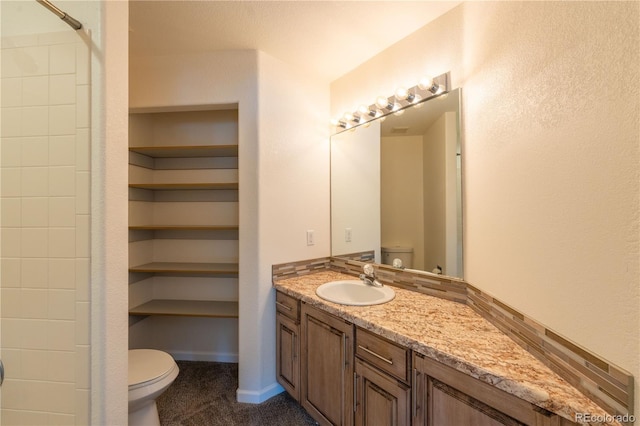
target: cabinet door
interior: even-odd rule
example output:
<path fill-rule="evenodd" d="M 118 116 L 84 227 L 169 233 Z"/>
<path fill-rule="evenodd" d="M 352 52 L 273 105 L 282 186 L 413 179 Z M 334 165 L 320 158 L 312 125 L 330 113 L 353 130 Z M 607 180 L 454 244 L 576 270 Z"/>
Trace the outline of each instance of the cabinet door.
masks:
<path fill-rule="evenodd" d="M 301 403 L 311 416 L 322 425 L 340 425 L 349 426 L 353 425 L 353 339 L 354 333 L 352 324 L 306 304 L 302 304 L 301 329 L 302 336 L 301 355 Z"/>
<path fill-rule="evenodd" d="M 410 424 L 410 388 L 406 385 L 381 372 L 356 358 L 355 392 L 356 410 L 355 422 L 356 426 L 404 426 Z"/>
<path fill-rule="evenodd" d="M 530 425 L 544 425 L 561 424 L 561 419 L 551 413 L 490 385 L 414 352 L 413 363 L 414 367 L 413 382 L 413 426 L 456 426 L 463 425 L 488 426 L 507 425 L 511 426 Z"/>
<path fill-rule="evenodd" d="M 278 313 L 276 317 L 277 333 L 276 337 L 277 343 L 277 380 L 293 398 L 299 401 L 300 393 L 299 381 L 300 371 L 300 361 L 299 354 L 300 350 L 299 333 L 299 325 L 289 318 L 282 314 Z"/>

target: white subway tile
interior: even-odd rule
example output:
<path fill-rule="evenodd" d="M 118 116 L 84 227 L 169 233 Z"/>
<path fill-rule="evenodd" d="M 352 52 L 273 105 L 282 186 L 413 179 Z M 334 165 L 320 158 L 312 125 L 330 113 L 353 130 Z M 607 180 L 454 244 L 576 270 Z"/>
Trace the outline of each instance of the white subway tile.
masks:
<path fill-rule="evenodd" d="M 39 319 L 22 319 L 20 327 L 22 333 L 21 344 L 24 349 L 40 349 L 44 350 L 49 349 L 48 344 L 50 332 L 48 324 L 49 320 Z"/>
<path fill-rule="evenodd" d="M 66 320 L 72 320 L 76 319 L 76 311 L 75 290 L 61 290 L 49 289 L 49 319 Z M 88 318 L 86 322 L 90 322 Z"/>
<path fill-rule="evenodd" d="M 51 136 L 49 139 L 49 165 L 54 166 L 75 165 L 76 149 L 76 137 L 73 135 L 63 135 L 61 136 Z"/>
<path fill-rule="evenodd" d="M 79 425 L 87 425 L 91 423 L 90 409 L 91 405 L 90 397 L 90 393 L 88 389 L 76 389 L 76 413 L 75 411 L 76 422 L 74 426 Z"/>
<path fill-rule="evenodd" d="M 76 356 L 75 351 L 50 351 L 47 364 L 48 364 L 48 371 L 46 376 L 48 380 L 59 382 L 75 382 L 76 378 L 76 371 L 75 364 Z"/>
<path fill-rule="evenodd" d="M 48 357 L 51 352 L 44 350 L 22 350 L 22 373 L 21 378 L 28 380 L 39 380 L 41 381 L 46 379 L 48 375 L 48 371 L 49 366 Z"/>
<path fill-rule="evenodd" d="M 49 76 L 49 105 L 63 105 L 76 103 L 76 79 L 74 74 L 62 74 L 58 75 L 53 75 Z"/>
<path fill-rule="evenodd" d="M 22 318 L 27 319 L 48 319 L 48 289 L 35 289 L 23 288 L 21 295 L 21 303 L 20 307 L 22 314 Z"/>
<path fill-rule="evenodd" d="M 32 259 L 22 259 L 21 264 L 22 288 L 48 288 L 48 259 L 44 258 L 36 258 Z"/>
<path fill-rule="evenodd" d="M 73 227 L 76 225 L 75 198 L 71 197 L 51 197 L 49 200 L 49 226 L 56 227 Z"/>
<path fill-rule="evenodd" d="M 90 386 L 90 375 L 91 371 L 90 362 L 90 345 L 76 345 L 76 362 L 75 366 L 76 374 L 76 388 L 88 390 Z"/>
<path fill-rule="evenodd" d="M 21 145 L 22 139 L 21 137 L 3 137 L 0 141 L 0 165 L 3 167 L 21 167 L 21 153 L 22 149 Z"/>
<path fill-rule="evenodd" d="M 21 169 L 21 195 L 27 197 L 43 197 L 48 195 L 49 189 L 49 172 L 47 167 L 27 167 Z"/>
<path fill-rule="evenodd" d="M 76 199 L 76 214 L 90 214 L 90 176 L 89 172 L 76 172 L 76 187 L 75 191 Z"/>
<path fill-rule="evenodd" d="M 23 106 L 45 106 L 49 104 L 49 77 L 45 75 L 41 76 L 24 77 L 22 87 L 22 98 Z"/>
<path fill-rule="evenodd" d="M 0 97 L 2 107 L 19 107 L 23 105 L 22 94 L 23 80 L 17 77 L 15 78 L 6 78 L 2 77 L 0 85 L 1 85 L 1 99 Z"/>
<path fill-rule="evenodd" d="M 49 199 L 44 197 L 26 197 L 22 199 L 22 227 L 47 227 L 49 224 Z"/>
<path fill-rule="evenodd" d="M 72 74 L 76 72 L 76 46 L 74 42 L 73 44 L 68 44 L 54 45 L 49 47 L 50 55 L 50 74 Z"/>
<path fill-rule="evenodd" d="M 76 215 L 76 257 L 90 257 L 90 215 Z"/>
<path fill-rule="evenodd" d="M 0 231 L 0 240 L 2 256 L 4 257 L 17 258 L 21 257 L 21 229 L 17 228 L 2 228 Z"/>
<path fill-rule="evenodd" d="M 45 75 L 49 73 L 49 68 L 50 64 L 49 57 L 49 48 L 46 46 L 30 46 L 22 48 L 23 54 L 17 57 L 18 63 L 22 76 L 26 76 Z"/>
<path fill-rule="evenodd" d="M 26 35 L 22 35 L 4 36 L 1 38 L 2 44 L 2 49 L 18 48 L 30 46 L 34 46 L 38 45 L 38 34 L 28 34 Z"/>
<path fill-rule="evenodd" d="M 45 106 L 31 106 L 22 108 L 21 123 L 21 136 L 45 136 L 49 134 L 49 107 Z"/>
<path fill-rule="evenodd" d="M 90 61 L 89 48 L 83 43 L 81 42 L 76 44 L 76 70 L 77 84 L 80 85 L 86 84 L 90 84 Z"/>
<path fill-rule="evenodd" d="M 2 348 L 0 355 L 0 357 L 7 368 L 5 370 L 5 379 L 20 379 L 22 372 L 22 366 L 21 356 L 22 350 L 18 349 L 14 349 Z"/>
<path fill-rule="evenodd" d="M 73 259 L 65 259 L 62 258 L 58 259 L 49 259 L 49 273 L 48 277 L 50 289 L 75 289 L 76 285 L 76 261 Z"/>
<path fill-rule="evenodd" d="M 8 137 L 14 137 L 21 136 L 22 126 L 22 108 L 1 107 L 1 117 L 2 125 L 0 129 L 0 134 L 3 138 Z"/>
<path fill-rule="evenodd" d="M 58 167 L 51 167 L 49 170 L 49 196 L 74 196 L 76 189 L 76 183 L 75 168 L 70 166 L 62 166 Z"/>
<path fill-rule="evenodd" d="M 0 71 L 2 78 L 21 77 L 22 75 L 22 71 L 19 64 L 19 59 L 22 54 L 22 48 L 16 48 L 14 49 L 7 49 L 3 50 L 2 55 L 2 61 L 0 61 L 1 68 Z"/>
<path fill-rule="evenodd" d="M 79 128 L 90 128 L 90 86 L 86 85 L 77 86 L 76 92 L 77 96 L 75 101 L 76 105 L 76 126 Z"/>
<path fill-rule="evenodd" d="M 76 396 L 75 391 L 75 385 L 70 383 L 47 382 L 47 390 L 48 398 L 46 408 L 50 413 L 50 421 L 54 415 L 59 418 L 55 421 L 60 421 L 60 414 L 68 414 L 72 415 L 74 413 Z"/>
<path fill-rule="evenodd" d="M 78 171 L 90 171 L 90 146 L 89 129 L 77 129 L 76 136 L 76 157 L 75 155 L 76 169 Z"/>
<path fill-rule="evenodd" d="M 31 258 L 40 258 L 47 257 L 49 244 L 49 230 L 46 228 L 23 228 L 21 234 L 21 256 Z"/>
<path fill-rule="evenodd" d="M 76 107 L 74 103 L 73 105 L 55 105 L 49 107 L 49 135 L 68 135 L 75 134 L 76 130 Z"/>
<path fill-rule="evenodd" d="M 35 136 L 31 137 L 22 137 L 21 165 L 24 167 L 39 166 L 47 166 L 49 161 L 49 141 L 47 136 Z"/>
<path fill-rule="evenodd" d="M 75 278 L 76 298 L 77 301 L 90 301 L 90 263 L 88 258 L 78 258 L 75 260 L 76 270 Z"/>
<path fill-rule="evenodd" d="M 3 349 L 18 349 L 22 348 L 22 335 L 24 330 L 22 326 L 24 321 L 23 319 L 3 318 L 0 324 L 1 329 L 0 333 L 2 336 L 2 345 Z M 4 399 L 3 402 L 4 405 Z"/>
<path fill-rule="evenodd" d="M 75 257 L 75 251 L 76 239 L 75 234 L 76 232 L 74 228 L 49 228 L 49 257 L 58 258 L 71 258 Z"/>
<path fill-rule="evenodd" d="M 76 345 L 90 345 L 90 302 L 76 302 L 76 322 L 75 320 L 76 328 Z"/>
<path fill-rule="evenodd" d="M 0 309 L 2 313 L 2 318 L 21 318 L 20 304 L 21 300 L 21 289 L 17 288 L 8 288 L 2 287 L 0 294 Z"/>
<path fill-rule="evenodd" d="M 0 202 L 0 225 L 3 227 L 20 227 L 22 222 L 22 214 L 21 199 L 16 197 L 17 198 L 3 198 Z"/>
<path fill-rule="evenodd" d="M 47 348 L 51 350 L 75 350 L 75 321 L 55 320 L 48 320 L 46 327 L 48 333 Z"/>
<path fill-rule="evenodd" d="M 12 287 L 20 287 L 21 275 L 21 259 L 16 257 L 17 258 L 7 258 L 3 252 L 3 256 L 0 262 L 0 279 L 3 288 Z M 2 231 L 0 229 L 0 234 Z"/>

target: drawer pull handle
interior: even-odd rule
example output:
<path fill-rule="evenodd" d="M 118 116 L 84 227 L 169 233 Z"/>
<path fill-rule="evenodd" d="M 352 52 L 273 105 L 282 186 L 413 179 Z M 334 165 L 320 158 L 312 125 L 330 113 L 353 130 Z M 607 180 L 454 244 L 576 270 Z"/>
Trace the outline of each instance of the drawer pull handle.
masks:
<path fill-rule="evenodd" d="M 289 311 L 292 311 L 292 309 L 291 307 L 280 302 L 276 301 L 276 305 L 279 307 L 283 308 Z"/>
<path fill-rule="evenodd" d="M 393 361 L 382 356 L 367 348 L 360 345 L 358 345 L 359 348 L 366 352 L 387 363 L 391 365 L 393 365 Z"/>

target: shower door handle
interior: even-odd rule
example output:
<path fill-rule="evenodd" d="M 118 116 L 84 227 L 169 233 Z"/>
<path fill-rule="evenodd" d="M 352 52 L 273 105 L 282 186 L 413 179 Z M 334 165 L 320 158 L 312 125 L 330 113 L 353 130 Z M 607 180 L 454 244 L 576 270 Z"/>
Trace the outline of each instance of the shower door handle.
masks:
<path fill-rule="evenodd" d="M 4 380 L 4 366 L 1 359 L 0 360 L 0 386 L 1 386 Z"/>

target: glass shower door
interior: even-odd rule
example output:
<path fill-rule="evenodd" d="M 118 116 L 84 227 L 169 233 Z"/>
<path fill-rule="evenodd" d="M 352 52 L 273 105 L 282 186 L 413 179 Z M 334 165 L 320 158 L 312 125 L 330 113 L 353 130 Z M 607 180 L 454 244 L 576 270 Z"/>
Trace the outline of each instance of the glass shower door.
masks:
<path fill-rule="evenodd" d="M 1 62 L 0 177 L 0 355 L 5 367 L 5 379 L 0 392 L 0 425 L 89 424 L 90 324 L 89 274 L 90 270 L 90 48 L 89 35 L 83 31 L 74 31 L 35 1 L 4 1 L 0 2 Z"/>

